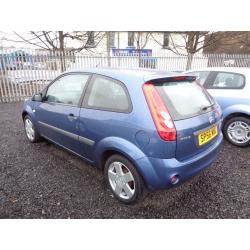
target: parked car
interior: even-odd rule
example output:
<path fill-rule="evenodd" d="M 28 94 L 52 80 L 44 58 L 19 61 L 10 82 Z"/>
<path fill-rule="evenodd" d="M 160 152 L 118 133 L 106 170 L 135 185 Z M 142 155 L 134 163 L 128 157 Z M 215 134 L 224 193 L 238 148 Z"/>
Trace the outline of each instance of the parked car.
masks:
<path fill-rule="evenodd" d="M 5 65 L 4 66 L 6 70 L 17 70 L 18 68 L 18 63 L 17 62 L 13 62 L 12 61 L 5 63 Z"/>
<path fill-rule="evenodd" d="M 135 202 L 142 196 L 144 185 L 151 191 L 173 187 L 185 181 L 213 163 L 217 155 L 223 137 L 220 131 L 222 115 L 221 109 L 201 86 L 196 83 L 194 77 L 190 76 L 168 74 L 153 70 L 130 70 L 93 68 L 80 71 L 75 71 L 64 73 L 51 82 L 41 93 L 35 95 L 24 104 L 22 116 L 27 137 L 30 142 L 37 142 L 42 137 L 59 145 L 103 170 L 108 185 L 116 198 L 126 204 Z"/>
<path fill-rule="evenodd" d="M 22 69 L 34 69 L 34 65 L 33 62 L 23 62 L 22 65 Z"/>
<path fill-rule="evenodd" d="M 221 67 L 219 68 L 209 68 L 199 69 L 191 71 L 187 71 L 186 74 L 191 74 L 196 76 L 198 81 L 202 84 L 215 99 L 219 104 L 223 111 L 224 120 L 223 121 L 222 128 L 226 139 L 234 145 L 244 147 L 250 145 L 250 68 L 237 68 Z"/>

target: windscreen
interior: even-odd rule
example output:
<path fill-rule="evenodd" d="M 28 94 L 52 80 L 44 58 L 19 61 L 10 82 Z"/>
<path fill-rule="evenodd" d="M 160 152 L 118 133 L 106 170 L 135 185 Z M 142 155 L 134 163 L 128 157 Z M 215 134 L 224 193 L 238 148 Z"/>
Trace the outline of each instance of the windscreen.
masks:
<path fill-rule="evenodd" d="M 206 112 L 211 111 L 212 107 L 214 103 L 213 99 L 209 95 L 201 86 L 194 81 L 175 81 L 167 82 L 169 81 L 164 82 L 160 82 L 155 84 L 156 88 L 158 92 L 161 96 L 165 104 L 171 115 L 173 120 L 180 120 L 190 118 Z"/>

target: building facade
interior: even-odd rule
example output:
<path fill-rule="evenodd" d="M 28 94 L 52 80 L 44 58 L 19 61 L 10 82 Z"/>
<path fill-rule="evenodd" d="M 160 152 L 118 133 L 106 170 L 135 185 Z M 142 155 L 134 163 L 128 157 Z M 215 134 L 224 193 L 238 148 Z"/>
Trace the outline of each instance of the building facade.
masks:
<path fill-rule="evenodd" d="M 120 32 L 116 31 L 115 32 L 111 31 L 112 32 L 105 32 L 101 40 L 97 40 L 91 39 L 92 43 L 92 48 L 88 50 L 82 50 L 80 54 L 93 54 L 105 56 L 112 56 L 117 55 L 118 50 L 124 55 L 132 53 L 139 49 L 143 51 L 147 54 L 151 50 L 151 56 L 161 56 L 175 54 L 171 50 L 173 46 L 177 44 L 179 48 L 183 48 L 178 50 L 181 54 L 186 54 L 185 45 L 185 38 L 183 33 L 173 32 L 136 32 L 130 31 L 126 32 L 124 31 Z"/>

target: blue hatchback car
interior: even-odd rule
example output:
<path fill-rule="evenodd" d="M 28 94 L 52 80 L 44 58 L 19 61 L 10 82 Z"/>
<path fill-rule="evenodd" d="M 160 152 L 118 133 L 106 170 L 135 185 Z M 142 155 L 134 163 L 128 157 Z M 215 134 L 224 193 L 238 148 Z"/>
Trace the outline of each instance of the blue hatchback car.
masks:
<path fill-rule="evenodd" d="M 127 204 L 136 202 L 141 196 L 145 187 L 151 191 L 170 188 L 185 181 L 213 163 L 218 153 L 222 141 L 221 124 L 222 114 L 220 108 L 206 91 L 195 80 L 194 76 L 177 75 L 153 70 L 109 69 L 94 68 L 63 73 L 53 81 L 40 93 L 35 95 L 24 104 L 22 116 L 27 137 L 30 142 L 36 142 L 43 138 L 55 143 L 86 160 L 91 164 L 103 170 L 108 185 L 116 198 Z"/>

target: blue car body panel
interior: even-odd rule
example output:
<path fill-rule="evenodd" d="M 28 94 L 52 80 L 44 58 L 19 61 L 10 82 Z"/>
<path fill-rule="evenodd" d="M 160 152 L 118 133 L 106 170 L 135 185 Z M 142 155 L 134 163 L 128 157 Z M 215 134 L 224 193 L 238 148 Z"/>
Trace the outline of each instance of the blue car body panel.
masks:
<path fill-rule="evenodd" d="M 215 90 L 211 89 L 210 91 L 208 88 L 208 91 L 218 103 L 220 106 L 223 112 L 223 117 L 225 118 L 235 113 L 240 113 L 248 115 L 250 115 L 250 100 L 249 95 L 247 89 L 237 90 Z"/>
<path fill-rule="evenodd" d="M 250 105 L 238 104 L 234 104 L 236 105 L 230 105 L 225 108 L 224 107 L 223 113 L 224 117 L 226 117 L 232 114 L 236 113 L 240 113 L 245 114 L 249 116 L 250 116 Z"/>
<path fill-rule="evenodd" d="M 185 120 L 176 121 L 177 137 L 177 141 L 165 141 L 161 140 L 157 131 L 142 90 L 143 84 L 147 81 L 154 79 L 170 77 L 170 75 L 159 71 L 143 70 L 118 70 L 94 68 L 81 71 L 73 71 L 76 73 L 86 72 L 92 74 L 98 74 L 113 78 L 120 81 L 125 84 L 131 99 L 132 107 L 132 111 L 128 113 L 122 113 L 92 109 L 82 107 L 43 102 L 37 102 L 30 100 L 26 101 L 23 108 L 23 114 L 29 114 L 37 127 L 40 135 L 46 138 L 80 156 L 92 164 L 98 167 L 103 167 L 102 156 L 108 151 L 115 151 L 125 156 L 134 164 L 145 181 L 150 190 L 162 189 L 171 187 L 170 178 L 173 174 L 179 174 L 181 183 L 211 164 L 217 155 L 222 139 L 221 131 L 216 138 L 202 147 L 198 147 L 195 134 L 199 131 L 210 126 L 208 117 L 213 117 L 213 123 L 221 127 L 221 112 L 219 107 L 215 107 L 213 111 Z M 75 118 L 70 119 L 69 114 L 72 114 Z"/>
<path fill-rule="evenodd" d="M 80 109 L 79 107 L 75 107 L 64 105 L 59 105 L 51 103 L 43 103 L 37 105 L 36 110 L 37 119 L 39 120 L 39 131 L 41 135 L 45 135 L 52 140 L 57 143 L 63 146 L 72 150 L 77 153 L 79 153 L 79 142 L 72 136 L 67 136 L 71 134 L 61 133 L 60 129 L 66 132 L 78 135 L 78 131 L 77 126 L 78 120 L 74 119 L 69 119 L 67 114 L 74 114 L 77 118 L 79 115 Z M 50 127 L 46 125 L 49 123 Z"/>
<path fill-rule="evenodd" d="M 170 177 L 174 175 L 181 177 L 177 185 L 181 184 L 190 178 L 197 174 L 204 169 L 210 166 L 218 155 L 220 147 L 223 137 L 221 132 L 216 141 L 208 148 L 204 151 L 190 158 L 183 161 L 179 161 L 175 158 L 171 159 L 162 159 L 147 157 L 142 158 L 137 161 L 138 166 L 145 179 L 149 186 L 149 190 L 155 190 L 171 188 L 173 186 L 170 181 Z"/>

